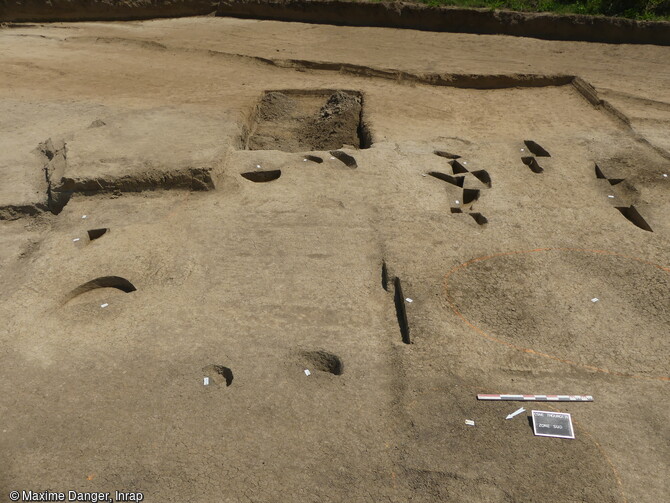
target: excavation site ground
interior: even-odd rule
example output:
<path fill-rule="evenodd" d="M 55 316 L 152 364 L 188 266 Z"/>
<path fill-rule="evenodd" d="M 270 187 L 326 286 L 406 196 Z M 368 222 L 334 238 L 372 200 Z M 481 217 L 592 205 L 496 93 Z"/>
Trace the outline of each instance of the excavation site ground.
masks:
<path fill-rule="evenodd" d="M 526 38 L 204 17 L 142 21 L 4 25 L 0 31 L 0 499 L 7 502 L 11 491 L 141 492 L 149 502 L 567 502 L 658 503 L 668 500 L 670 385 L 670 47 L 549 41 Z M 575 432 L 574 440 L 535 436 L 529 418 L 533 409 L 571 413 Z M 593 402 L 526 403 L 476 400 L 478 393 L 592 395 Z M 509 420 L 505 417 L 523 405 L 526 411 Z"/>

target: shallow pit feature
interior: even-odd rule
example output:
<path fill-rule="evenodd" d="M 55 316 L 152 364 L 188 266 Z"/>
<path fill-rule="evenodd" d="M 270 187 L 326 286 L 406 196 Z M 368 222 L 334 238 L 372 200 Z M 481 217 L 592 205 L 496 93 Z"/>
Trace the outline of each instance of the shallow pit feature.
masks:
<path fill-rule="evenodd" d="M 433 153 L 436 155 L 444 158 L 453 160 L 461 158 L 461 156 L 460 155 L 448 152 L 447 151 L 435 150 Z"/>
<path fill-rule="evenodd" d="M 311 372 L 318 371 L 332 374 L 333 375 L 340 376 L 344 371 L 344 364 L 340 357 L 332 353 L 322 350 L 317 350 L 313 351 L 303 351 L 300 356 L 302 365 Z"/>
<path fill-rule="evenodd" d="M 253 171 L 242 173 L 241 174 L 242 177 L 255 183 L 265 183 L 273 181 L 278 179 L 281 175 L 281 170 L 272 170 L 262 171 Z"/>
<path fill-rule="evenodd" d="M 100 238 L 108 232 L 109 232 L 109 228 L 100 228 L 96 229 L 92 229 L 87 231 L 88 236 L 90 241 L 92 241 Z"/>
<path fill-rule="evenodd" d="M 462 188 L 464 184 L 464 176 L 453 176 L 439 172 L 432 171 L 428 173 L 431 176 L 439 179 L 456 186 Z"/>
<path fill-rule="evenodd" d="M 358 168 L 357 163 L 354 157 L 342 151 L 331 151 L 330 154 L 334 157 L 342 162 L 348 167 L 353 168 Z"/>
<path fill-rule="evenodd" d="M 492 186 L 492 181 L 489 173 L 485 170 L 477 170 L 479 171 L 474 171 L 470 173 L 478 179 L 478 180 L 489 188 L 493 187 Z"/>
<path fill-rule="evenodd" d="M 617 210 L 628 220 L 632 223 L 639 228 L 649 232 L 654 232 L 650 226 L 634 206 L 630 205 L 632 206 L 626 207 L 616 207 Z"/>
<path fill-rule="evenodd" d="M 104 288 L 110 288 L 122 291 L 122 292 L 129 293 L 136 291 L 138 289 L 128 280 L 118 276 L 104 276 L 87 282 L 74 289 L 66 296 L 65 303 L 67 303 L 79 296 L 93 290 Z"/>
<path fill-rule="evenodd" d="M 207 366 L 202 369 L 204 376 L 208 378 L 210 384 L 219 385 L 225 384 L 226 388 L 232 384 L 234 376 L 232 371 L 230 368 L 220 365 L 212 364 Z"/>
<path fill-rule="evenodd" d="M 468 173 L 468 170 L 459 162 L 453 159 L 450 163 L 452 167 L 452 171 L 454 175 L 457 174 L 463 174 Z"/>
<path fill-rule="evenodd" d="M 525 140 L 524 143 L 528 149 L 531 153 L 538 157 L 551 157 L 548 151 L 544 149 L 544 148 L 534 141 L 530 140 Z"/>
<path fill-rule="evenodd" d="M 531 169 L 534 173 L 539 174 L 543 172 L 544 170 L 538 163 L 535 157 L 529 156 L 525 156 L 521 158 L 522 162 Z"/>
<path fill-rule="evenodd" d="M 470 213 L 470 215 L 475 221 L 479 226 L 484 225 L 488 223 L 488 219 L 480 213 Z"/>

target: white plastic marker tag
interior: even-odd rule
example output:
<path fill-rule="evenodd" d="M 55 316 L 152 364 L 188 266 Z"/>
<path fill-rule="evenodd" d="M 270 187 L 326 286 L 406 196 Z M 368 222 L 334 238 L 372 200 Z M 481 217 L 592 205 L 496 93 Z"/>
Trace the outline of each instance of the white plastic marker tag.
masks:
<path fill-rule="evenodd" d="M 311 374 L 311 372 L 307 369 L 305 369 L 304 372 L 306 376 L 312 375 Z"/>
<path fill-rule="evenodd" d="M 107 303 L 102 304 L 100 306 L 101 308 L 105 308 L 108 307 L 109 304 Z"/>
<path fill-rule="evenodd" d="M 508 414 L 506 418 L 507 420 L 511 419 L 519 414 L 520 414 L 523 412 L 525 412 L 525 408 L 522 407 L 512 413 Z"/>
<path fill-rule="evenodd" d="M 80 240 L 80 238 L 76 238 L 71 241 L 76 242 Z"/>
<path fill-rule="evenodd" d="M 209 377 L 204 377 L 203 380 L 203 384 L 206 386 L 210 385 L 209 384 Z"/>
<path fill-rule="evenodd" d="M 668 176 L 668 174 L 663 174 L 663 177 L 667 178 Z"/>
<path fill-rule="evenodd" d="M 465 420 L 465 424 L 469 426 L 475 426 L 475 422 L 472 420 Z"/>
<path fill-rule="evenodd" d="M 592 297 L 591 302 L 595 303 L 599 301 L 599 299 L 597 298 L 593 298 Z"/>
<path fill-rule="evenodd" d="M 457 201 L 456 199 L 455 204 L 459 205 L 457 204 L 460 204 L 458 199 Z"/>
<path fill-rule="evenodd" d="M 612 195 L 608 195 L 608 198 L 613 198 L 616 196 Z"/>
<path fill-rule="evenodd" d="M 467 161 L 463 161 L 463 164 L 467 164 Z"/>
<path fill-rule="evenodd" d="M 256 168 L 259 169 L 261 168 L 261 165 L 256 165 Z"/>
<path fill-rule="evenodd" d="M 413 301 L 413 299 L 409 298 L 404 299 L 407 301 L 405 302 L 412 303 Z"/>
<path fill-rule="evenodd" d="M 333 160 L 336 158 L 332 156 L 331 155 L 330 159 Z"/>
<path fill-rule="evenodd" d="M 80 218 L 85 219 L 87 218 L 87 215 L 84 215 Z"/>

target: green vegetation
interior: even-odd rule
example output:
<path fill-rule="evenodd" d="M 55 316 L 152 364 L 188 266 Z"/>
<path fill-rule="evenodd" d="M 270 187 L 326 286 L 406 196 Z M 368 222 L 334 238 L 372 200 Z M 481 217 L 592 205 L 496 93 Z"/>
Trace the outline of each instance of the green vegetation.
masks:
<path fill-rule="evenodd" d="M 576 14 L 599 15 L 623 17 L 641 20 L 670 20 L 670 0 L 412 0 L 430 5 L 441 6 L 475 7 L 495 9 L 502 9 L 531 12 L 550 12 L 560 14 Z"/>

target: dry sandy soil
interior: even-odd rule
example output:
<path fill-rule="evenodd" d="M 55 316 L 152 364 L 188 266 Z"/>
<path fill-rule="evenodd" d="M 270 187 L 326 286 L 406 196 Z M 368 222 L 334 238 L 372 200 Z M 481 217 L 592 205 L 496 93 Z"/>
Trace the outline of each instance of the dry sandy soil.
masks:
<path fill-rule="evenodd" d="M 139 491 L 151 502 L 668 502 L 669 443 L 670 220 L 670 47 L 611 45 L 202 17 L 161 21 L 13 26 L 0 29 L 0 502 L 13 490 Z M 575 440 L 534 437 L 527 417 L 532 409 L 570 411 L 575 423 Z M 593 394 L 593 403 L 477 402 L 476 393 Z M 611 104 L 592 104 L 569 80 L 541 78 L 556 75 L 579 76 Z M 505 416 L 523 404 L 528 411 L 508 421 Z M 396 80 L 377 68 L 404 71 Z M 499 89 L 474 89 L 482 81 Z"/>

